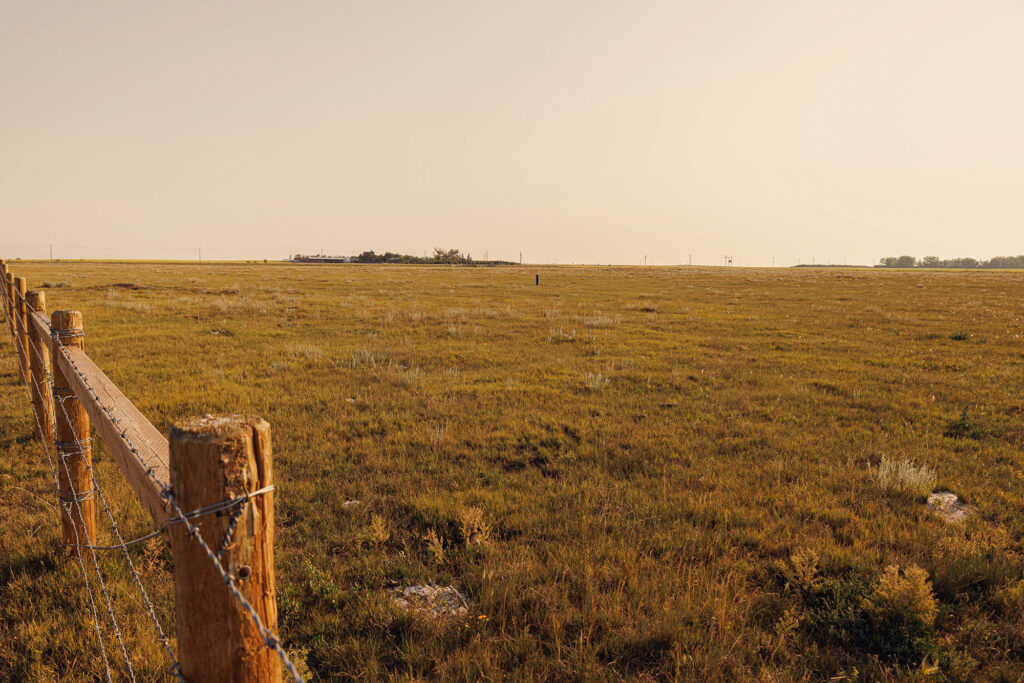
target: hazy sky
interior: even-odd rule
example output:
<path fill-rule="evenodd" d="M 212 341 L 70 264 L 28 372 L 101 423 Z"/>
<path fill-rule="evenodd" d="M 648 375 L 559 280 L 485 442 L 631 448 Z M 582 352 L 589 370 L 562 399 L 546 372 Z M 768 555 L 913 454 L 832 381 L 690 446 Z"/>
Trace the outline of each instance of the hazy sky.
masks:
<path fill-rule="evenodd" d="M 491 2 L 484 0 L 412 2 L 37 2 L 0 0 L 0 255 L 45 257 L 52 241 L 59 256 L 182 258 L 279 257 L 298 252 L 353 253 L 367 249 L 421 253 L 436 246 L 529 261 L 652 263 L 720 263 L 727 253 L 744 266 L 830 260 L 869 263 L 885 255 L 989 256 L 1024 252 L 1024 0 L 704 0 Z"/>

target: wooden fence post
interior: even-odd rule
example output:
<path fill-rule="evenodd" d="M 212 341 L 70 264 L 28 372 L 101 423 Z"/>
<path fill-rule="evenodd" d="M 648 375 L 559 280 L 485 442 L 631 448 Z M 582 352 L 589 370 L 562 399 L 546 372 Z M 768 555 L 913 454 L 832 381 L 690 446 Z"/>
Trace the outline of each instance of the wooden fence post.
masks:
<path fill-rule="evenodd" d="M 5 260 L 0 259 L 0 286 L 3 288 L 0 292 L 0 298 L 3 302 L 3 309 L 5 317 L 9 320 L 10 313 L 8 309 L 6 283 L 8 276 L 8 268 Z"/>
<path fill-rule="evenodd" d="M 34 411 L 38 419 L 36 426 L 36 436 L 48 444 L 52 444 L 54 440 L 52 395 L 47 383 L 51 365 L 48 347 L 40 336 L 36 327 L 26 318 L 29 342 L 30 372 L 34 380 L 31 394 Z M 45 292 L 31 290 L 26 293 L 28 315 L 35 313 L 46 314 Z"/>
<path fill-rule="evenodd" d="M 0 268 L 0 291 L 0 297 L 4 302 L 4 309 L 9 327 L 12 344 L 16 345 L 15 326 L 12 304 L 12 292 L 11 277 L 6 264 L 3 264 Z"/>
<path fill-rule="evenodd" d="M 91 469 L 90 419 L 76 396 L 59 362 L 55 360 L 53 367 L 53 397 L 56 429 L 55 448 L 58 457 L 59 485 L 58 497 L 62 513 L 62 538 L 66 546 L 92 544 L 95 539 L 95 506 Z M 53 312 L 51 326 L 59 344 L 84 350 L 84 337 L 81 312 L 70 310 Z M 68 547 L 70 554 L 76 551 Z"/>
<path fill-rule="evenodd" d="M 267 646 L 246 609 L 234 598 L 210 558 L 182 524 L 170 524 L 170 540 L 174 564 L 178 649 L 182 675 L 189 681 L 227 681 L 244 682 L 281 681 L 282 668 L 279 655 Z M 171 487 L 183 514 L 259 491 L 273 485 L 269 424 L 260 418 L 241 415 L 205 416 L 178 421 L 171 429 L 169 443 Z M 249 601 L 267 629 L 276 635 L 277 615 L 273 557 L 273 490 L 250 497 L 233 525 L 237 507 L 193 518 L 192 523 L 214 554 L 222 547 L 226 534 L 232 533 L 221 559 L 221 566 L 234 580 L 239 592 Z"/>
<path fill-rule="evenodd" d="M 12 301 L 15 336 L 15 345 L 18 353 L 21 373 L 20 378 L 21 383 L 27 384 L 31 382 L 27 353 L 28 345 L 27 331 L 25 325 L 25 318 L 26 312 L 24 295 L 27 289 L 27 284 L 24 278 L 16 277 L 13 280 Z"/>

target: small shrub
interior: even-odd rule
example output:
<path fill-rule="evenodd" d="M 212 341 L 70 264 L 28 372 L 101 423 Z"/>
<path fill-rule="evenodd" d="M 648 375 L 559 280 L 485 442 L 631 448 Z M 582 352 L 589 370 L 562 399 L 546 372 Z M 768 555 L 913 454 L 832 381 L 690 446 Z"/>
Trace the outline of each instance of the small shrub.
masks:
<path fill-rule="evenodd" d="M 388 541 L 391 535 L 386 522 L 381 516 L 374 514 L 371 519 L 370 530 L 369 536 L 371 541 L 378 547 Z"/>
<path fill-rule="evenodd" d="M 886 568 L 867 603 L 869 610 L 884 618 L 898 618 L 912 621 L 916 620 L 927 627 L 933 626 L 938 609 L 928 577 L 927 571 L 915 565 L 909 565 L 901 572 L 899 566 L 894 564 Z"/>
<path fill-rule="evenodd" d="M 925 496 L 933 490 L 937 480 L 937 475 L 933 470 L 923 465 L 919 467 L 909 460 L 905 459 L 899 461 L 883 456 L 879 465 L 875 472 L 875 478 L 882 489 L 904 492 L 920 496 Z"/>
<path fill-rule="evenodd" d="M 902 576 L 897 567 L 890 567 L 876 584 L 854 572 L 822 578 L 814 589 L 803 596 L 804 612 L 802 627 L 806 634 L 821 646 L 840 649 L 846 655 L 854 653 L 878 658 L 884 662 L 904 667 L 918 667 L 926 657 L 934 657 L 937 649 L 932 628 L 937 610 L 924 570 L 911 566 Z"/>
<path fill-rule="evenodd" d="M 489 524 L 484 521 L 484 514 L 482 509 L 474 507 L 467 507 L 459 515 L 459 523 L 460 531 L 466 547 L 468 548 L 472 545 L 485 545 L 489 542 L 491 534 L 491 528 Z"/>
<path fill-rule="evenodd" d="M 432 527 L 423 537 L 423 540 L 426 544 L 427 550 L 433 558 L 436 564 L 443 564 L 445 558 L 445 554 L 442 539 Z"/>
<path fill-rule="evenodd" d="M 785 572 L 787 582 L 805 592 L 811 592 L 819 586 L 820 582 L 818 565 L 819 561 L 817 553 L 811 549 L 799 548 L 790 557 L 790 563 Z"/>
<path fill-rule="evenodd" d="M 949 424 L 943 435 L 948 438 L 961 439 L 978 439 L 986 437 L 988 432 L 974 422 L 969 413 L 970 403 L 962 411 L 960 417 Z"/>
<path fill-rule="evenodd" d="M 603 388 L 609 384 L 610 378 L 600 373 L 591 373 L 589 372 L 584 375 L 584 385 L 591 390 L 598 390 Z"/>

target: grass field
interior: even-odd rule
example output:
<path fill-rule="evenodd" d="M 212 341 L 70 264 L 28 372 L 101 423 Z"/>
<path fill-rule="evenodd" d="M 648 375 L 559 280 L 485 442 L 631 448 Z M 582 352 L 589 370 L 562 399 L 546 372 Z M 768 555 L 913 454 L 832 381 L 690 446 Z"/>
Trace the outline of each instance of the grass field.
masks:
<path fill-rule="evenodd" d="M 278 587 L 282 638 L 303 669 L 321 679 L 703 679 L 821 680 L 833 677 L 1021 680 L 1024 667 L 1024 273 L 549 267 L 480 268 L 11 262 L 12 272 L 45 289 L 50 311 L 70 306 L 83 311 L 88 353 L 161 430 L 186 415 L 251 411 L 272 423 L 275 455 Z M 79 568 L 58 560 L 59 530 L 43 449 L 32 440 L 30 406 L 6 338 L 0 357 L 0 679 L 87 680 L 103 671 Z M 122 562 L 112 553 L 103 565 L 139 678 L 162 679 L 167 665 Z M 393 605 L 387 589 L 431 580 L 460 589 L 472 601 L 468 616 L 438 619 Z M 132 550 L 165 625 L 174 630 L 169 550 L 156 540 Z M 102 447 L 96 453 L 99 478 L 127 536 L 144 535 L 152 526 Z M 953 491 L 973 507 L 966 522 L 948 525 L 925 508 L 930 489 Z M 879 472 L 889 460 L 918 466 L 904 488 Z"/>

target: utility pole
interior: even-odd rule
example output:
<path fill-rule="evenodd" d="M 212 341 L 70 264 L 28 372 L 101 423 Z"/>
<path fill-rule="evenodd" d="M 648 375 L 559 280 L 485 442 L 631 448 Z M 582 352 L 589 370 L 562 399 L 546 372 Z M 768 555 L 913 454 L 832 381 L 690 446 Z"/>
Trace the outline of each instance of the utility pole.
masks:
<path fill-rule="evenodd" d="M 200 262 L 202 262 L 202 257 L 201 246 L 198 250 L 199 263 Z"/>
<path fill-rule="evenodd" d="M 772 266 L 774 269 L 775 265 L 775 257 L 772 257 Z"/>
<path fill-rule="evenodd" d="M 53 245 L 51 242 L 49 246 L 50 258 L 51 263 L 53 260 Z"/>

